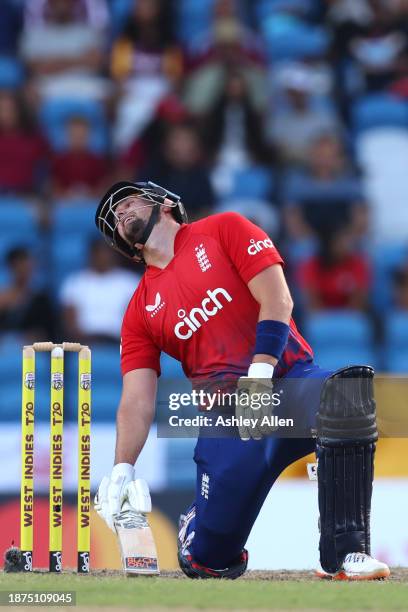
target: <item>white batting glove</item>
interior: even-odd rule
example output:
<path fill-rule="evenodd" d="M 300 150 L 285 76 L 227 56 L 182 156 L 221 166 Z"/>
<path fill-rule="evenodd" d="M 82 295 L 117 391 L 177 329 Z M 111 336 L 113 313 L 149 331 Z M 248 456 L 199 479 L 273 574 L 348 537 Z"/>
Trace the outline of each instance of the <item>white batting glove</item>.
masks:
<path fill-rule="evenodd" d="M 114 466 L 110 477 L 105 476 L 102 480 L 97 492 L 94 503 L 95 509 L 99 515 L 107 524 L 112 531 L 115 531 L 114 522 L 115 516 L 120 513 L 123 504 L 127 497 L 127 485 L 134 480 L 134 466 L 127 463 L 119 463 Z"/>
<path fill-rule="evenodd" d="M 273 429 L 268 425 L 262 425 L 262 421 L 264 417 L 270 417 L 273 413 L 272 399 L 273 389 L 273 382 L 272 380 L 274 368 L 271 364 L 263 363 L 256 363 L 251 365 L 248 371 L 248 375 L 240 377 L 237 384 L 238 401 L 236 405 L 236 417 L 243 419 L 256 420 L 256 425 L 239 425 L 238 428 L 240 437 L 243 441 L 247 441 L 251 439 L 260 440 L 261 438 L 270 434 Z M 269 395 L 271 401 L 266 401 Z"/>

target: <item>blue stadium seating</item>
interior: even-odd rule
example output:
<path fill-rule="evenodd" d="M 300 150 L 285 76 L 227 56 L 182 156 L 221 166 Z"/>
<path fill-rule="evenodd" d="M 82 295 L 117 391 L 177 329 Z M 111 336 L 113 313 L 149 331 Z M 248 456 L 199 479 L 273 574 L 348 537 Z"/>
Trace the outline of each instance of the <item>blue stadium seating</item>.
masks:
<path fill-rule="evenodd" d="M 19 61 L 12 57 L 6 56 L 0 56 L 0 88 L 7 89 L 14 89 L 20 86 L 24 79 L 24 72 L 23 67 Z"/>
<path fill-rule="evenodd" d="M 353 348 L 370 347 L 373 341 L 372 328 L 369 320 L 363 313 L 352 311 L 334 310 L 336 311 L 323 311 L 309 316 L 306 321 L 305 332 L 306 336 L 313 346 L 328 347 L 333 347 L 333 351 L 337 347 Z"/>
<path fill-rule="evenodd" d="M 257 0 L 255 8 L 257 19 L 259 24 L 273 12 L 292 11 L 292 10 L 298 14 L 302 14 L 306 16 L 313 13 L 316 7 L 316 3 L 315 0 Z"/>
<path fill-rule="evenodd" d="M 324 368 L 333 369 L 354 364 L 366 364 L 378 367 L 378 356 L 374 344 L 372 327 L 368 318 L 362 313 L 351 311 L 325 311 L 309 316 L 305 323 L 305 336 L 310 343 L 315 353 L 316 363 Z"/>
<path fill-rule="evenodd" d="M 118 346 L 102 346 L 94 345 L 92 348 L 92 414 L 93 421 L 114 421 L 117 408 L 120 398 L 122 386 L 122 381 L 120 369 L 120 358 Z"/>
<path fill-rule="evenodd" d="M 235 172 L 234 183 L 232 192 L 228 194 L 228 198 L 243 198 L 260 199 L 264 200 L 269 198 L 273 187 L 273 178 L 271 170 L 260 166 L 255 166 Z"/>
<path fill-rule="evenodd" d="M 365 96 L 358 100 L 354 105 L 352 109 L 352 121 L 355 131 L 359 132 L 373 128 L 386 126 L 403 127 L 408 128 L 408 104 L 399 98 L 388 94 L 375 94 Z"/>
<path fill-rule="evenodd" d="M 408 248 L 406 243 L 395 242 L 381 245 L 377 245 L 373 250 L 371 254 L 373 265 L 374 276 L 373 281 L 373 286 L 371 298 L 376 310 L 381 314 L 392 306 L 393 296 L 393 273 L 408 257 Z"/>
<path fill-rule="evenodd" d="M 408 374 L 408 351 L 405 347 L 403 350 L 399 350 L 393 349 L 387 350 L 385 354 L 386 360 L 385 362 L 387 371 L 395 375 Z"/>
<path fill-rule="evenodd" d="M 385 363 L 387 371 L 397 374 L 408 373 L 408 313 L 403 311 L 391 311 L 387 316 L 385 323 L 384 337 L 385 343 Z"/>
<path fill-rule="evenodd" d="M 325 369 L 334 370 L 351 365 L 369 365 L 377 369 L 381 364 L 379 360 L 377 351 L 373 349 L 364 347 L 360 349 L 355 347 L 349 349 L 345 347 L 338 347 L 334 345 L 333 348 L 324 348 L 313 346 L 315 354 L 315 362 L 321 367 Z"/>
<path fill-rule="evenodd" d="M 167 465 L 169 481 L 169 486 L 180 489 L 189 488 L 195 483 L 196 473 L 195 467 L 192 458 L 194 453 L 195 439 L 187 438 L 176 438 L 168 440 L 167 461 Z"/>
<path fill-rule="evenodd" d="M 55 207 L 51 241 L 52 262 L 53 270 L 52 279 L 54 287 L 59 287 L 67 275 L 85 267 L 88 260 L 89 244 L 92 239 L 100 237 L 94 223 L 94 217 L 97 204 L 89 201 L 70 203 L 58 202 Z"/>
<path fill-rule="evenodd" d="M 51 145 L 54 149 L 59 151 L 65 149 L 67 142 L 67 136 L 66 123 L 71 117 L 80 116 L 88 120 L 90 125 L 90 148 L 96 152 L 102 152 L 106 150 L 108 142 L 106 119 L 103 104 L 92 100 L 58 98 L 45 101 L 40 110 L 40 120 L 45 133 Z"/>
<path fill-rule="evenodd" d="M 113 37 L 119 34 L 122 30 L 132 6 L 133 0 L 110 0 L 110 7 L 112 31 L 111 34 Z"/>
<path fill-rule="evenodd" d="M 177 360 L 170 356 L 165 353 L 162 353 L 160 362 L 161 368 L 161 376 L 164 378 L 176 379 L 179 378 L 184 378 L 184 374 L 181 365 Z"/>
<path fill-rule="evenodd" d="M 210 28 L 213 11 L 214 0 L 200 0 L 198 3 L 197 0 L 179 0 L 177 8 L 177 27 L 179 39 L 186 45 L 192 49 L 194 49 L 196 42 L 202 40 L 202 35 Z"/>
<path fill-rule="evenodd" d="M 393 311 L 388 314 L 385 323 L 385 342 L 387 347 L 399 350 L 408 350 L 408 313 L 403 311 Z"/>
<path fill-rule="evenodd" d="M 291 15 L 285 14 L 272 14 L 261 23 L 266 45 L 267 51 L 270 61 L 290 60 L 316 57 L 320 56 L 327 51 L 329 43 L 329 37 L 327 31 L 317 26 L 311 26 Z"/>
<path fill-rule="evenodd" d="M 21 199 L 3 196 L 0 199 L 0 263 L 9 249 L 18 246 L 24 246 L 33 249 L 39 246 L 39 232 L 33 206 L 31 206 Z"/>

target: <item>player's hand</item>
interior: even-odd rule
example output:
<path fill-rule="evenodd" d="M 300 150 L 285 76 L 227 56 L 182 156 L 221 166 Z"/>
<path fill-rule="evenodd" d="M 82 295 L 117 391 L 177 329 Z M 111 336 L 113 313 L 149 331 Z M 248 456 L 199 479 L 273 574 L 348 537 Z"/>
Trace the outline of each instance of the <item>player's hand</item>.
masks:
<path fill-rule="evenodd" d="M 259 440 L 268 435 L 277 428 L 268 421 L 273 414 L 273 386 L 272 375 L 268 378 L 255 378 L 252 376 L 244 376 L 239 378 L 237 385 L 237 390 L 238 400 L 236 406 L 236 417 L 239 419 L 250 419 L 251 425 L 238 425 L 239 434 L 241 439 L 245 441 L 252 439 Z M 257 422 L 253 425 L 252 420 Z"/>
<path fill-rule="evenodd" d="M 127 489 L 127 485 L 134 481 L 134 466 L 126 463 L 119 463 L 114 466 L 110 477 L 105 476 L 102 480 L 97 492 L 94 503 L 95 509 L 99 515 L 107 524 L 112 531 L 115 531 L 114 522 L 114 517 L 120 513 L 122 506 L 128 495 Z"/>

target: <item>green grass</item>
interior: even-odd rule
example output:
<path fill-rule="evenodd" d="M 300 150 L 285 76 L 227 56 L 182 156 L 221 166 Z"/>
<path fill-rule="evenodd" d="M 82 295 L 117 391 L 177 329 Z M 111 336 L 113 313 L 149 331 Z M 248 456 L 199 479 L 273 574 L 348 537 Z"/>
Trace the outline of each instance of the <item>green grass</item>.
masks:
<path fill-rule="evenodd" d="M 257 609 L 261 608 L 278 609 L 389 610 L 408 610 L 408 584 L 403 582 L 345 583 L 320 582 L 316 581 L 274 580 L 198 581 L 162 577 L 156 578 L 141 577 L 137 578 L 104 575 L 78 576 L 74 574 L 65 574 L 58 576 L 46 574 L 25 575 L 21 574 L 0 574 L 0 590 L 75 591 L 78 606 L 118 606 L 144 608 L 165 607 L 190 609 Z"/>

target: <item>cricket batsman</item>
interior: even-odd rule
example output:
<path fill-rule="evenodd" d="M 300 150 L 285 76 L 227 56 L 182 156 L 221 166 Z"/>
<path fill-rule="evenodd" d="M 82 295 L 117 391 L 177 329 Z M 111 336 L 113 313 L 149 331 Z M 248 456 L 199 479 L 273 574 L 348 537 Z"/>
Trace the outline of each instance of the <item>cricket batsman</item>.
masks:
<path fill-rule="evenodd" d="M 190 578 L 237 578 L 245 572 L 249 558 L 244 546 L 263 503 L 278 476 L 289 464 L 316 450 L 320 532 L 318 577 L 341 580 L 368 580 L 386 578 L 390 573 L 387 565 L 370 556 L 370 517 L 375 449 L 377 434 L 372 368 L 364 365 L 348 366 L 334 372 L 324 370 L 314 363 L 312 349 L 300 334 L 291 316 L 293 304 L 283 271 L 283 260 L 266 232 L 235 212 L 216 214 L 189 224 L 180 197 L 151 182 L 118 182 L 101 199 L 96 215 L 96 225 L 110 245 L 127 257 L 145 264 L 145 273 L 126 310 L 122 328 L 121 362 L 123 390 L 117 413 L 116 461 L 110 476 L 103 479 L 96 498 L 96 509 L 111 529 L 126 497 L 126 488 L 134 479 L 134 465 L 145 443 L 154 415 L 161 350 L 178 359 L 190 381 L 233 377 L 238 387 L 254 392 L 293 378 L 292 401 L 308 417 L 316 435 L 297 438 L 259 435 L 259 430 L 248 429 L 239 436 L 198 437 L 194 455 L 197 471 L 196 498 L 179 520 L 178 557 L 181 570 Z M 134 511 L 144 512 L 143 504 Z"/>

